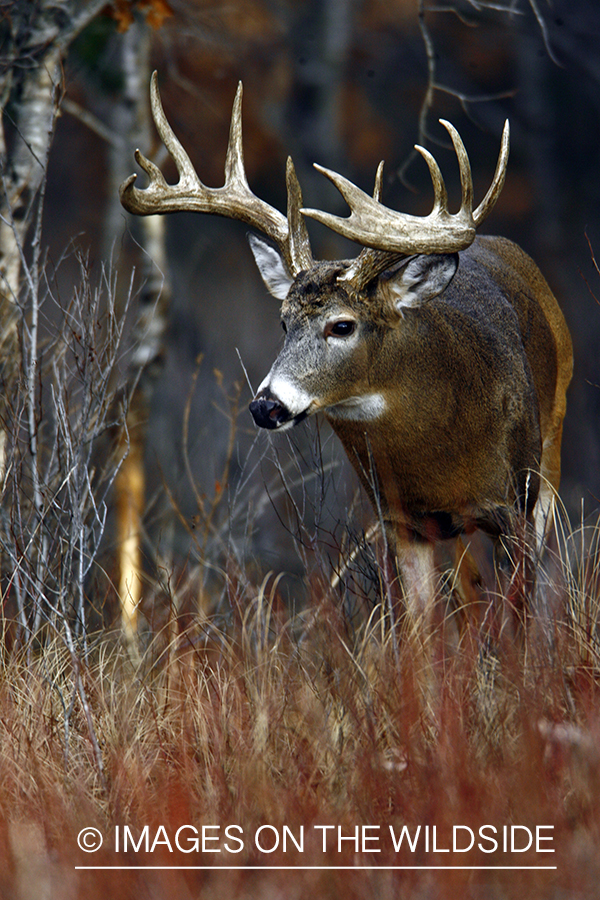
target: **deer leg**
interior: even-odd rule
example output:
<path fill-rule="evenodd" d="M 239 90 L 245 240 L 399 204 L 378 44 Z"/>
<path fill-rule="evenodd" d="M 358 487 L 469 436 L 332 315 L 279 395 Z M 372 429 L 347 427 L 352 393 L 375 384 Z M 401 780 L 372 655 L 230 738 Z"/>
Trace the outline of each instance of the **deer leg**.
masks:
<path fill-rule="evenodd" d="M 406 607 L 404 636 L 406 652 L 403 657 L 409 664 L 410 679 L 414 687 L 416 699 L 426 720 L 431 726 L 435 721 L 439 695 L 439 684 L 435 674 L 433 647 L 432 641 L 437 581 L 437 574 L 434 562 L 434 546 L 431 542 L 417 540 L 397 543 L 397 562 L 401 577 Z"/>
<path fill-rule="evenodd" d="M 538 553 L 541 554 L 554 522 L 554 515 L 557 496 L 560 482 L 561 466 L 560 454 L 562 435 L 562 418 L 559 423 L 545 438 L 543 444 L 540 471 L 540 486 L 538 498 L 534 511 L 535 527 Z"/>
<path fill-rule="evenodd" d="M 534 512 L 537 551 L 541 555 L 553 526 L 556 500 L 556 492 L 552 485 L 548 482 L 542 481 Z"/>
<path fill-rule="evenodd" d="M 419 540 L 399 543 L 397 547 L 397 558 L 405 594 L 406 606 L 411 629 L 423 634 L 431 632 L 433 621 L 433 614 L 435 602 L 437 576 L 434 561 L 434 546 L 431 542 Z"/>
<path fill-rule="evenodd" d="M 531 517 L 520 515 L 511 534 L 499 539 L 496 548 L 498 567 L 501 576 L 500 587 L 509 609 L 513 624 L 513 634 L 520 642 L 524 636 L 535 589 L 536 578 L 535 555 L 535 526 Z"/>

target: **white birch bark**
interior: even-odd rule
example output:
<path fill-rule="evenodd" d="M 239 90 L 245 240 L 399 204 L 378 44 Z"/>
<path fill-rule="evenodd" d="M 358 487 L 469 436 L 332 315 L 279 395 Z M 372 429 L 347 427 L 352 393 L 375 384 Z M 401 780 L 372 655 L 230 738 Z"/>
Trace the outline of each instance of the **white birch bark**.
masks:
<path fill-rule="evenodd" d="M 62 84 L 62 60 L 72 41 L 105 4 L 102 0 L 39 0 L 29 3 L 15 1 L 5 12 L 3 40 L 3 66 L 0 72 L 0 422 L 0 490 L 3 486 L 6 469 L 7 423 L 10 417 L 10 397 L 18 370 L 19 352 L 17 329 L 24 287 L 31 292 L 31 286 L 23 276 L 23 261 L 28 249 L 27 244 L 45 174 Z M 12 122 L 7 121 L 9 103 Z"/>
<path fill-rule="evenodd" d="M 110 131 L 115 137 L 109 146 L 109 203 L 105 225 L 105 240 L 111 244 L 119 239 L 125 225 L 133 230 L 142 253 L 141 266 L 143 285 L 139 296 L 137 316 L 131 335 L 132 350 L 129 363 L 128 386 L 135 385 L 130 397 L 122 449 L 124 456 L 115 487 L 117 515 L 117 539 L 119 563 L 119 590 L 122 629 L 129 650 L 134 659 L 138 656 L 138 613 L 142 598 L 143 579 L 142 566 L 143 518 L 145 502 L 145 479 L 144 458 L 149 410 L 157 374 L 163 358 L 170 290 L 167 274 L 164 216 L 128 217 L 119 202 L 118 188 L 134 168 L 133 153 L 138 146 L 147 154 L 151 145 L 151 125 L 149 101 L 150 66 L 150 31 L 145 21 L 138 16 L 119 44 L 123 85 L 119 101 L 111 107 Z"/>

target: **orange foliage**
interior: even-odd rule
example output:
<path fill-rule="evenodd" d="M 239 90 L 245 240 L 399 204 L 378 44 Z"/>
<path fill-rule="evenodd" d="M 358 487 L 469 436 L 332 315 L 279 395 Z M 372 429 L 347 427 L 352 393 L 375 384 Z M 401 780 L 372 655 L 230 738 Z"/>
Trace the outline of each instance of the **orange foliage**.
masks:
<path fill-rule="evenodd" d="M 113 0 L 112 4 L 106 10 L 107 14 L 114 18 L 117 23 L 117 30 L 121 33 L 126 32 L 134 20 L 134 14 L 136 9 L 143 12 L 147 22 L 152 28 L 157 29 L 161 27 L 166 19 L 172 16 L 173 12 L 167 0 Z"/>

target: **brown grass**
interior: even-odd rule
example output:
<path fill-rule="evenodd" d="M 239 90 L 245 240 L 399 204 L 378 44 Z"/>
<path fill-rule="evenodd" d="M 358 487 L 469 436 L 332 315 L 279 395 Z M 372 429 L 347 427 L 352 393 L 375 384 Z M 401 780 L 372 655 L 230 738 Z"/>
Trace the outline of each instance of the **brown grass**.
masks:
<path fill-rule="evenodd" d="M 355 625 L 341 612 L 338 600 L 314 585 L 311 611 L 292 620 L 285 614 L 273 576 L 237 598 L 234 592 L 226 631 L 208 617 L 173 636 L 173 623 L 154 639 L 137 671 L 115 638 L 105 634 L 89 640 L 88 663 L 68 652 L 61 636 L 48 640 L 42 652 L 14 652 L 4 665 L 0 687 L 1 897 L 174 897 L 581 898 L 597 897 L 600 872 L 600 721 L 598 695 L 596 528 L 585 534 L 563 531 L 557 566 L 566 587 L 551 616 L 530 628 L 525 652 L 456 650 L 441 626 L 435 638 L 440 688 L 435 710 L 424 715 L 417 698 L 410 650 L 392 641 L 389 623 L 376 606 L 370 619 Z M 554 853 L 502 852 L 502 827 L 550 826 Z M 500 835 L 498 852 L 445 852 L 456 824 L 477 829 L 494 824 Z M 206 829 L 205 852 L 181 853 L 174 843 L 178 827 Z M 104 848 L 92 855 L 77 849 L 77 834 L 90 825 L 104 834 Z M 399 835 L 403 826 L 422 829 L 417 849 L 395 852 L 389 828 Z M 140 848 L 114 852 L 115 827 L 122 842 L 126 825 Z M 395 869 L 391 866 L 477 866 L 481 869 Z M 550 870 L 506 871 L 492 866 L 557 866 Z M 143 867 L 126 870 L 82 871 L 79 865 Z M 210 868 L 158 870 L 148 866 L 202 866 Z M 296 849 L 289 832 L 298 840 L 304 829 L 303 853 Z M 262 830 L 263 852 L 254 845 L 255 831 Z M 359 846 L 337 837 L 354 837 L 358 825 Z M 183 848 L 195 832 L 181 831 Z M 323 853 L 323 825 L 331 826 Z M 276 828 L 281 844 L 270 854 L 275 837 Z"/>

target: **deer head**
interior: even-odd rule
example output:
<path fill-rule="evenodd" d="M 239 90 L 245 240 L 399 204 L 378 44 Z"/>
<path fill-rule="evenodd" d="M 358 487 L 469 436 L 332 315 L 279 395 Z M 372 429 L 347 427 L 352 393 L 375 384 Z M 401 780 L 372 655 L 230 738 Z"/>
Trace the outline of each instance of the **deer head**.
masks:
<path fill-rule="evenodd" d="M 238 86 L 232 114 L 223 188 L 210 189 L 200 181 L 188 156 L 168 124 L 160 100 L 156 72 L 151 79 L 151 107 L 156 127 L 179 172 L 179 184 L 168 186 L 160 170 L 136 150 L 135 159 L 151 180 L 147 188 L 137 188 L 134 174 L 120 188 L 121 204 L 132 213 L 144 215 L 185 210 L 217 214 L 241 220 L 266 235 L 278 248 L 251 233 L 249 239 L 259 270 L 270 292 L 282 302 L 282 323 L 288 335 L 286 347 L 296 346 L 298 353 L 284 351 L 249 407 L 258 425 L 268 428 L 284 428 L 319 410 L 333 410 L 333 416 L 346 414 L 358 418 L 361 410 L 371 418 L 382 405 L 378 394 L 365 400 L 347 395 L 347 386 L 335 384 L 334 369 L 315 358 L 315 348 L 311 347 L 303 368 L 330 384 L 332 392 L 314 394 L 297 368 L 310 332 L 320 331 L 332 354 L 351 356 L 360 340 L 360 322 L 380 319 L 397 320 L 404 310 L 442 293 L 456 271 L 456 253 L 473 244 L 477 228 L 493 208 L 503 185 L 508 157 L 509 129 L 505 123 L 499 158 L 492 184 L 481 204 L 473 211 L 473 187 L 469 160 L 459 133 L 448 121 L 440 120 L 449 133 L 459 161 L 462 196 L 460 210 L 451 215 L 444 181 L 434 157 L 424 147 L 416 147 L 428 164 L 434 188 L 434 206 L 426 218 L 402 214 L 385 207 L 380 203 L 383 163 L 379 164 L 372 198 L 340 175 L 316 165 L 337 187 L 350 206 L 351 215 L 346 219 L 302 206 L 302 195 L 291 158 L 287 162 L 286 177 L 288 196 L 287 217 L 255 196 L 248 186 L 243 159 L 241 115 L 242 85 Z M 322 264 L 313 260 L 304 217 L 309 216 L 364 246 L 356 260 Z M 276 380 L 281 396 L 272 388 Z"/>

